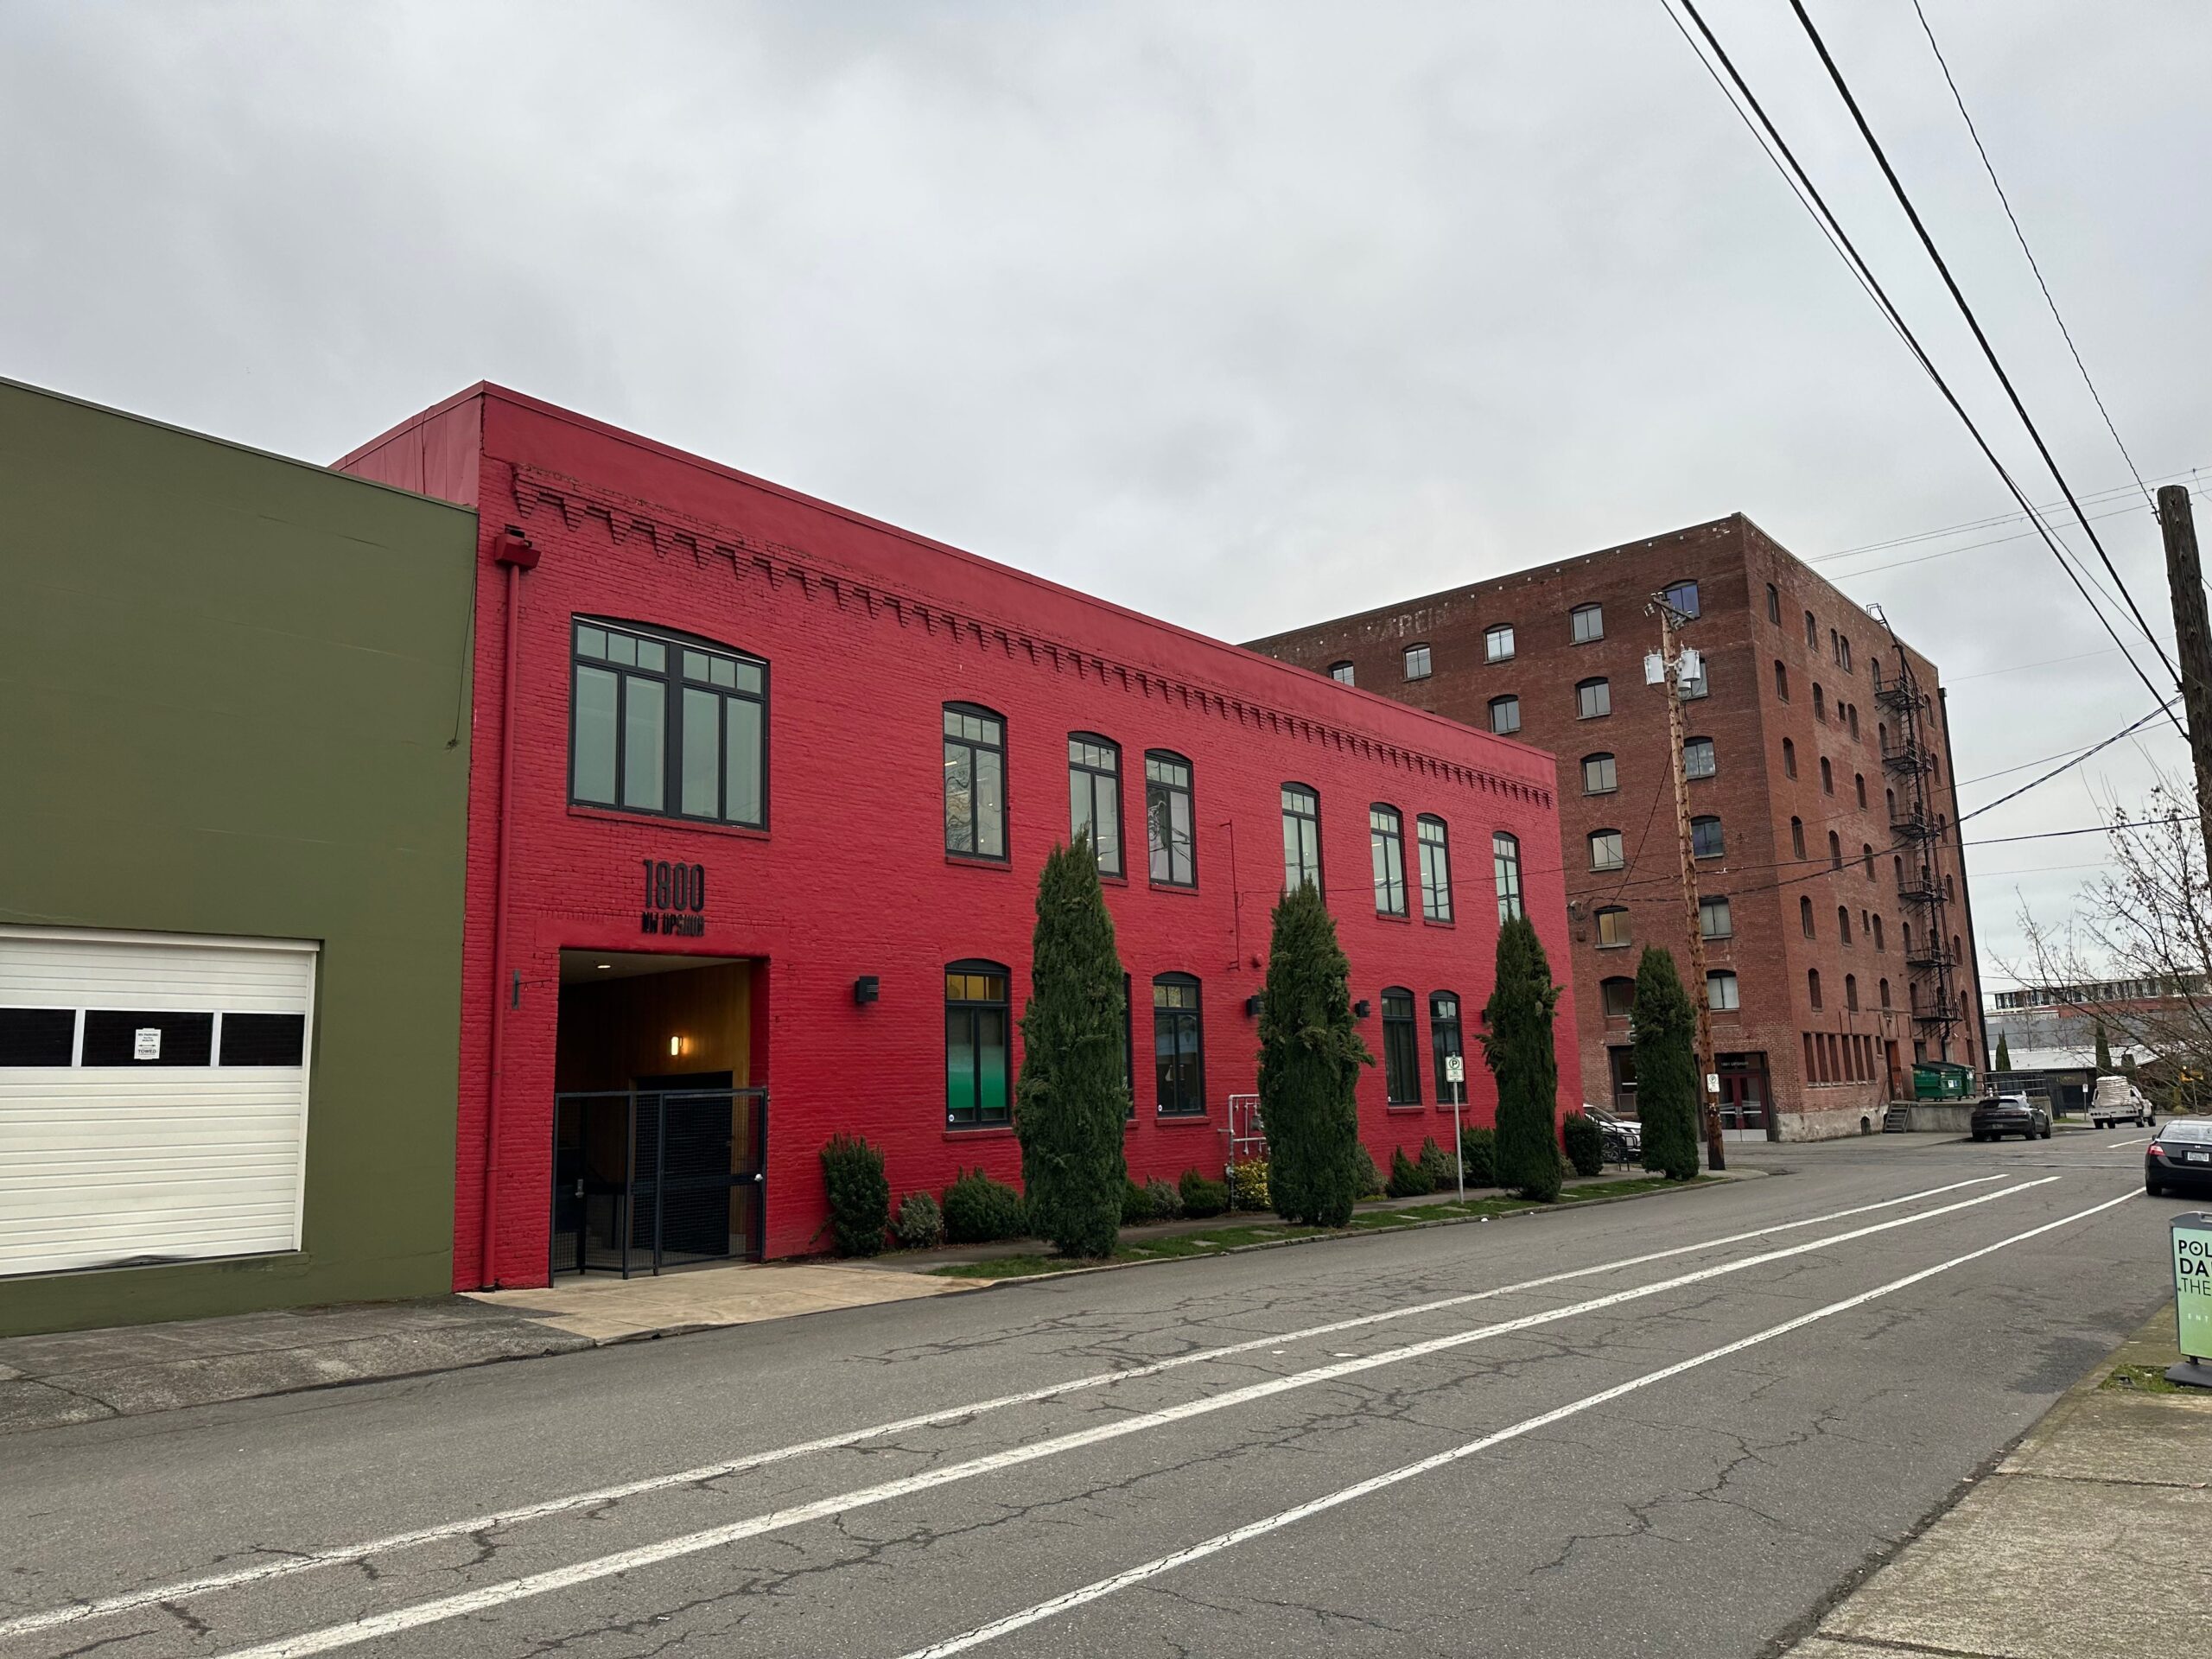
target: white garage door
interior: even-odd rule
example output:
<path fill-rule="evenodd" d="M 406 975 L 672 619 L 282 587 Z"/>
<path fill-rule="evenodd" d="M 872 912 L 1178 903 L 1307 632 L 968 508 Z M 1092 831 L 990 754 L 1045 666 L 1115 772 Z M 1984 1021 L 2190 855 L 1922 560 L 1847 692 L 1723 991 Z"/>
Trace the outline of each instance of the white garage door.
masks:
<path fill-rule="evenodd" d="M 0 1275 L 289 1250 L 299 1248 L 315 946 L 288 942 L 0 927 Z"/>

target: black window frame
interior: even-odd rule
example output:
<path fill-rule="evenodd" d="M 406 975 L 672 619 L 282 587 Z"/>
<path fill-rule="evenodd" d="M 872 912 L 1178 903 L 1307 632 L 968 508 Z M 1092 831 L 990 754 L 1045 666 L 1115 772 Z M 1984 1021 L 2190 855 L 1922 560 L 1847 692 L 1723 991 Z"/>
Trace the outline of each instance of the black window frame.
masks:
<path fill-rule="evenodd" d="M 1356 666 L 1350 659 L 1343 659 L 1331 664 L 1326 671 L 1328 677 L 1339 683 L 1351 685 L 1356 683 Z"/>
<path fill-rule="evenodd" d="M 1687 780 L 1694 781 L 1717 777 L 1717 747 L 1713 739 L 1705 736 L 1692 736 L 1684 741 L 1684 772 Z M 1700 756 L 1705 763 L 1701 770 L 1697 763 Z"/>
<path fill-rule="evenodd" d="M 1693 578 L 1683 578 L 1669 583 L 1662 591 L 1662 601 L 1688 620 L 1698 620 L 1701 615 L 1701 599 L 1697 581 Z"/>
<path fill-rule="evenodd" d="M 1395 1107 L 1417 1106 L 1422 1103 L 1419 1061 L 1419 1037 L 1414 995 L 1408 988 L 1384 987 L 1380 995 L 1383 1067 L 1387 1104 Z"/>
<path fill-rule="evenodd" d="M 1777 584 L 1768 583 L 1766 588 L 1768 614 L 1770 624 L 1779 625 L 1781 613 L 1779 591 Z"/>
<path fill-rule="evenodd" d="M 1156 1116 L 1187 1119 L 1205 1116 L 1202 982 L 1197 976 L 1178 970 L 1155 976 L 1153 981 L 1154 1075 Z M 1181 1032 L 1186 1021 L 1192 1039 L 1190 1066 L 1196 1071 L 1195 1104 L 1185 1100 L 1181 1039 Z M 1173 1053 L 1177 1057 L 1176 1077 L 1172 1090 L 1162 1068 L 1160 1042 L 1164 1020 L 1173 1036 Z M 1162 1006 L 1159 996 L 1162 989 L 1185 990 L 1190 992 L 1189 1005 Z"/>
<path fill-rule="evenodd" d="M 1098 779 L 1109 778 L 1114 788 L 1116 809 L 1110 865 L 1104 841 L 1094 837 L 1093 844 L 1101 875 L 1126 876 L 1124 849 L 1127 793 L 1122 764 L 1122 749 L 1117 742 L 1094 731 L 1072 731 L 1068 734 L 1071 811 L 1070 828 L 1071 841 L 1079 830 L 1075 817 L 1076 779 L 1087 779 L 1088 808 L 1090 824 L 1095 827 L 1098 816 Z M 1111 766 L 1077 755 L 1077 747 L 1104 751 L 1111 755 Z"/>
<path fill-rule="evenodd" d="M 68 1068 L 73 1065 L 76 1046 L 79 1010 L 75 1007 L 11 1005 L 0 1009 L 0 1068 Z"/>
<path fill-rule="evenodd" d="M 1608 717 L 1612 712 L 1610 694 L 1610 679 L 1606 677 L 1599 676 L 1584 679 L 1575 686 L 1578 720 L 1588 720 Z"/>
<path fill-rule="evenodd" d="M 1610 905 L 1599 907 L 1592 914 L 1593 938 L 1598 950 L 1629 949 L 1633 944 L 1632 930 L 1627 918 L 1630 915 L 1629 907 L 1624 905 Z M 1609 940 L 1605 936 L 1607 930 L 1607 918 L 1616 916 L 1623 918 L 1620 926 L 1622 937 Z"/>
<path fill-rule="evenodd" d="M 1493 735 L 1510 736 L 1521 731 L 1520 699 L 1517 694 L 1507 693 L 1493 696 L 1488 702 L 1489 728 Z M 1501 710 L 1510 712 L 1510 725 L 1500 725 L 1499 719 Z"/>
<path fill-rule="evenodd" d="M 1440 816 L 1427 813 L 1416 815 L 1416 850 L 1421 890 L 1423 921 L 1438 925 L 1449 925 L 1456 920 L 1452 885 L 1448 824 Z"/>
<path fill-rule="evenodd" d="M 1590 870 L 1597 872 L 1619 871 L 1626 867 L 1625 834 L 1618 828 L 1602 827 L 1586 833 L 1586 842 Z M 1605 848 L 1614 855 L 1611 862 L 1600 862 L 1601 843 L 1610 843 Z"/>
<path fill-rule="evenodd" d="M 1693 857 L 1696 859 L 1718 858 L 1726 857 L 1725 834 L 1719 815 L 1704 814 L 1693 817 L 1690 826 Z M 1701 843 L 1701 832 L 1709 827 L 1711 844 L 1708 848 Z"/>
<path fill-rule="evenodd" d="M 1699 901 L 1700 935 L 1702 939 L 1715 940 L 1732 938 L 1732 909 L 1727 895 L 1700 895 Z M 1721 925 L 1716 928 L 1707 928 L 1708 916 L 1717 916 Z"/>
<path fill-rule="evenodd" d="M 1321 843 L 1318 788 L 1293 779 L 1279 785 L 1284 836 L 1285 871 L 1282 892 L 1287 893 L 1301 882 L 1309 881 L 1318 893 L 1325 894 Z M 1312 865 L 1310 874 L 1306 871 L 1305 841 L 1309 831 L 1311 836 Z M 1293 835 L 1298 838 L 1296 877 L 1294 880 Z M 1293 792 L 1301 793 L 1309 810 L 1293 804 Z"/>
<path fill-rule="evenodd" d="M 1613 975 L 1602 977 L 1599 982 L 1601 1020 L 1633 1018 L 1636 982 L 1634 976 Z M 1617 999 L 1612 989 L 1616 987 L 1625 987 L 1625 993 Z"/>
<path fill-rule="evenodd" d="M 1445 1107 L 1465 1104 L 1465 1049 L 1461 999 L 1454 990 L 1433 990 L 1427 998 L 1437 1104 Z M 1447 1077 L 1446 1060 L 1454 1056 L 1462 1061 L 1462 1077 L 1456 1084 Z"/>
<path fill-rule="evenodd" d="M 966 861 L 1004 865 L 1011 861 L 1010 763 L 1007 721 L 1003 715 L 982 704 L 962 701 L 948 701 L 942 705 L 940 728 L 945 765 L 943 803 L 944 810 L 945 852 L 950 857 Z M 1001 846 L 996 853 L 982 851 L 979 828 L 982 816 L 976 805 L 981 795 L 979 754 L 995 753 L 998 758 L 998 821 Z M 957 747 L 969 750 L 970 800 L 968 823 L 974 846 L 962 849 L 953 843 L 951 749 Z M 996 723 L 996 741 L 944 731 L 945 722 L 956 717 Z"/>
<path fill-rule="evenodd" d="M 1433 675 L 1433 655 L 1431 646 L 1426 643 L 1417 643 L 1404 647 L 1402 658 L 1405 679 L 1409 682 L 1427 679 Z M 1416 672 L 1416 656 L 1419 660 Z"/>
<path fill-rule="evenodd" d="M 1013 1061 L 1013 1019 L 1011 1003 L 1011 971 L 1007 965 L 985 959 L 968 958 L 947 963 L 944 969 L 946 1128 L 954 1130 L 1000 1128 L 1011 1123 L 1015 1071 Z M 976 1058 L 971 1077 L 974 1116 L 958 1116 L 950 1103 L 953 1026 L 956 1018 L 966 1022 L 970 1051 Z M 1000 1048 L 1006 1065 L 1002 1084 L 1003 1105 L 995 1113 L 986 1116 L 982 1018 L 990 1011 L 998 1014 L 1001 1031 Z M 998 978 L 1002 988 L 999 995 L 975 997 L 964 994 L 956 999 L 950 982 L 957 975 L 965 980 Z"/>
<path fill-rule="evenodd" d="M 1585 755 L 1581 761 L 1583 791 L 1586 797 L 1616 792 L 1618 788 L 1617 755 L 1612 752 L 1601 751 Z M 1601 762 L 1604 766 L 1604 774 L 1609 779 L 1599 786 L 1593 787 L 1591 781 L 1592 764 Z"/>
<path fill-rule="evenodd" d="M 1725 968 L 1713 968 L 1707 970 L 1707 1006 L 1709 1012 L 1740 1012 L 1740 980 L 1734 969 Z M 1730 999 L 1725 1005 L 1716 1001 L 1713 994 L 1716 987 L 1724 984 L 1730 988 Z"/>
<path fill-rule="evenodd" d="M 1149 749 L 1145 752 L 1147 872 L 1152 886 L 1192 891 L 1198 886 L 1196 868 L 1194 764 L 1187 757 L 1173 750 Z M 1179 796 L 1186 819 L 1183 849 L 1186 874 L 1176 875 L 1173 805 Z M 1154 776 L 1154 766 L 1181 769 L 1181 779 Z M 1155 837 L 1164 823 L 1159 814 L 1165 808 L 1165 842 Z M 1165 855 L 1168 874 L 1159 874 L 1159 860 Z"/>
<path fill-rule="evenodd" d="M 1409 917 L 1404 855 L 1403 815 L 1401 810 L 1387 803 L 1371 802 L 1370 808 L 1370 874 L 1375 891 L 1376 914 L 1382 917 L 1403 918 Z M 1395 887 L 1395 905 L 1389 903 Z M 1379 821 L 1385 816 L 1389 823 Z"/>
<path fill-rule="evenodd" d="M 1500 924 L 1525 917 L 1525 897 L 1519 838 L 1509 831 L 1492 830 L 1493 877 Z"/>
<path fill-rule="evenodd" d="M 772 667 L 767 658 L 738 647 L 684 631 L 577 612 L 569 616 L 568 803 L 583 810 L 766 831 L 770 827 Z M 588 797 L 579 792 L 577 747 L 583 677 L 587 671 L 605 674 L 615 681 L 613 800 Z M 660 798 L 658 805 L 638 804 L 628 798 L 630 700 L 638 682 L 658 687 L 660 704 Z M 715 698 L 715 813 L 683 810 L 685 730 L 691 693 Z M 728 704 L 733 701 L 755 708 L 758 735 L 755 755 L 758 813 L 752 817 L 729 816 L 730 779 Z M 633 658 L 642 657 L 637 646 L 652 646 L 663 656 L 659 668 L 620 660 L 605 649 L 607 635 L 630 641 Z M 728 683 L 691 674 L 684 653 L 731 666 Z M 600 655 L 588 654 L 583 636 L 589 631 L 603 638 Z M 757 675 L 757 692 L 743 684 L 747 670 Z"/>
<path fill-rule="evenodd" d="M 1515 660 L 1517 646 L 1515 625 L 1509 623 L 1490 625 L 1485 628 L 1484 636 L 1484 664 L 1496 664 Z M 1502 639 L 1503 648 L 1501 652 L 1496 648 Z"/>
<path fill-rule="evenodd" d="M 1571 643 L 1577 645 L 1602 641 L 1605 636 L 1602 601 L 1587 601 L 1572 607 L 1569 613 Z M 1586 630 L 1583 620 L 1586 616 L 1595 618 L 1594 630 Z"/>

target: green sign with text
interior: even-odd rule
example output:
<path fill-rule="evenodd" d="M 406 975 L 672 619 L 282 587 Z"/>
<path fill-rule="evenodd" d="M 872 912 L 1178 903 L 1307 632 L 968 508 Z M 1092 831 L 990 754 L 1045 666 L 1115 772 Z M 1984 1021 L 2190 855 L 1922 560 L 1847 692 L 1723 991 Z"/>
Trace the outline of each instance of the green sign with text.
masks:
<path fill-rule="evenodd" d="M 2184 1356 L 2199 1360 L 2212 1358 L 2212 1214 L 2196 1213 L 2173 1217 L 2171 1230 L 2176 1288 L 2178 1346 Z"/>

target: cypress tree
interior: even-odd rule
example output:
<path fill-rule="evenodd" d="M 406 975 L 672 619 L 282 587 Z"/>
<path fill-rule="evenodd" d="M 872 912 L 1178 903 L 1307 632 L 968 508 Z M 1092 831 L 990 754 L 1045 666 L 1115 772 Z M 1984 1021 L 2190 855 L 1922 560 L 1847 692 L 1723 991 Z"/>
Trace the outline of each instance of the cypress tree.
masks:
<path fill-rule="evenodd" d="M 2010 1072 L 2011 1064 L 2007 1035 L 2000 1033 L 1995 1059 L 1995 1069 L 2001 1072 Z"/>
<path fill-rule="evenodd" d="M 1087 836 L 1078 835 L 1072 846 L 1055 846 L 1039 875 L 1033 948 L 1032 990 L 1021 1019 L 1025 1055 L 1016 1088 L 1015 1116 L 1032 1225 L 1064 1255 L 1098 1258 L 1111 1254 L 1117 1239 L 1126 1177 L 1123 1138 L 1129 1095 L 1124 1075 L 1124 982 L 1111 919 L 1105 907 L 1095 857 Z"/>
<path fill-rule="evenodd" d="M 1497 1090 L 1495 1146 L 1496 1179 L 1500 1185 L 1541 1202 L 1553 1202 L 1560 1192 L 1563 1171 L 1556 1125 L 1558 1075 L 1552 1024 L 1560 988 L 1552 981 L 1546 956 L 1532 925 L 1522 916 L 1504 922 L 1499 931 L 1493 989 L 1485 1010 L 1486 1030 L 1481 1039 Z"/>
<path fill-rule="evenodd" d="M 2111 1073 L 2113 1070 L 2107 1033 L 2100 1019 L 2094 1026 L 2094 1065 L 2096 1075 L 2101 1076 Z"/>
<path fill-rule="evenodd" d="M 1694 1011 L 1681 982 L 1671 952 L 1656 946 L 1644 948 L 1637 976 L 1632 1019 L 1638 1113 L 1642 1124 L 1643 1166 L 1675 1180 L 1693 1179 L 1699 1170 L 1698 1093 Z"/>
<path fill-rule="evenodd" d="M 1269 1152 L 1269 1190 L 1273 1207 L 1286 1219 L 1297 1224 L 1342 1226 L 1349 1220 L 1363 1181 L 1355 1090 L 1360 1065 L 1372 1064 L 1372 1056 L 1353 1027 L 1346 959 L 1338 943 L 1335 925 L 1316 888 L 1301 882 L 1277 903 L 1259 1025 L 1261 1051 L 1257 1087 Z"/>

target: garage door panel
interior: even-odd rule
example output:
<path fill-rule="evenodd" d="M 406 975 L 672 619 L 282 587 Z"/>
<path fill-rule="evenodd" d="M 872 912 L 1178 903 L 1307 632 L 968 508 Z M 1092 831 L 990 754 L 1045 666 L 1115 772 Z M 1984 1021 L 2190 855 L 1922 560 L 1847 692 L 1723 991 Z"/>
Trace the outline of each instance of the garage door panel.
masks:
<path fill-rule="evenodd" d="M 151 1063 L 0 1067 L 0 1275 L 121 1263 L 256 1254 L 297 1249 L 308 1079 L 305 1065 L 226 1066 Z M 0 927 L 0 1007 L 62 1007 L 149 1014 L 261 1014 L 309 1017 L 315 962 L 313 947 L 60 933 Z"/>

